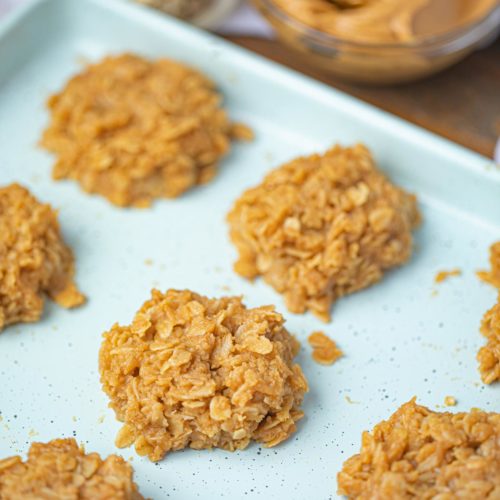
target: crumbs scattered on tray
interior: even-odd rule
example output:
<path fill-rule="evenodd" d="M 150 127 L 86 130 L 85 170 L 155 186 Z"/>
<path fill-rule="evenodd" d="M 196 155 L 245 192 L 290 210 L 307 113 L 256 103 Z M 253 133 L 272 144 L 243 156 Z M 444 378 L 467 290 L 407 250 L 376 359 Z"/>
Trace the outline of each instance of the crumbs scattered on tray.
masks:
<path fill-rule="evenodd" d="M 456 406 L 457 405 L 457 401 L 455 397 L 451 396 L 446 396 L 444 399 L 444 405 L 448 407 Z"/>
<path fill-rule="evenodd" d="M 449 270 L 443 270 L 438 272 L 435 276 L 435 283 L 441 283 L 452 277 L 456 277 L 461 276 L 462 272 L 460 269 L 456 268 L 455 269 Z"/>
<path fill-rule="evenodd" d="M 324 365 L 331 365 L 344 355 L 333 340 L 328 337 L 324 332 L 318 331 L 312 333 L 308 338 L 309 345 L 313 348 L 312 357 L 315 362 Z"/>
<path fill-rule="evenodd" d="M 360 404 L 360 402 L 359 401 L 355 401 L 351 399 L 347 394 L 345 397 L 345 401 L 346 399 L 347 403 L 352 404 Z"/>

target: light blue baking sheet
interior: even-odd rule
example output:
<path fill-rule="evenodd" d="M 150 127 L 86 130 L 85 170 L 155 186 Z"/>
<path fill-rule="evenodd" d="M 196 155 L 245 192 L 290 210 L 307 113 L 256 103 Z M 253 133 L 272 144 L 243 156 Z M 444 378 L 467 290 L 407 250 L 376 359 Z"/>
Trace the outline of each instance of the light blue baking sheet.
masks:
<path fill-rule="evenodd" d="M 0 185 L 18 181 L 28 186 L 38 197 L 58 208 L 64 236 L 76 254 L 78 283 L 89 299 L 87 306 L 68 312 L 48 302 L 42 322 L 6 328 L 0 335 L 0 457 L 26 452 L 32 440 L 46 441 L 60 436 L 74 436 L 90 450 L 105 455 L 118 452 L 132 461 L 142 494 L 155 499 L 336 498 L 336 474 L 345 459 L 359 450 L 361 434 L 416 394 L 420 403 L 436 409 L 448 394 L 458 399 L 457 411 L 478 407 L 500 410 L 500 388 L 481 385 L 475 355 L 483 340 L 478 330 L 482 315 L 495 302 L 496 292 L 476 278 L 475 271 L 487 266 L 489 244 L 500 239 L 500 171 L 482 157 L 347 96 L 175 20 L 117 0 L 45 0 L 33 2 L 0 26 Z M 132 449 L 117 451 L 113 442 L 119 426 L 100 387 L 96 365 L 101 333 L 117 321 L 127 324 L 153 288 L 190 288 L 206 295 L 244 294 L 247 305 L 275 304 L 286 316 L 288 328 L 305 344 L 298 358 L 312 387 L 303 404 L 306 415 L 294 437 L 274 449 L 261 449 L 257 444 L 237 453 L 189 450 L 170 454 L 158 465 L 137 456 Z M 229 241 L 225 215 L 242 190 L 257 183 L 268 170 L 300 154 L 324 150 L 335 142 L 350 144 L 360 141 L 369 144 L 382 167 L 395 182 L 418 194 L 425 222 L 416 234 L 416 253 L 409 265 L 388 274 L 381 284 L 339 301 L 334 307 L 332 324 L 326 326 L 311 316 L 286 313 L 281 297 L 263 282 L 249 283 L 231 272 L 236 253 Z M 120 210 L 109 205 L 103 198 L 84 194 L 74 182 L 52 182 L 50 175 L 53 159 L 36 145 L 48 118 L 43 102 L 87 61 L 129 50 L 150 57 L 170 57 L 198 67 L 217 82 L 231 117 L 251 125 L 257 135 L 254 143 L 236 145 L 214 181 L 176 200 L 160 201 L 150 210 Z M 332 367 L 322 367 L 311 361 L 306 335 L 321 328 L 336 340 L 347 356 Z M 438 286 L 433 283 L 437 270 L 461 268 L 464 274 Z"/>

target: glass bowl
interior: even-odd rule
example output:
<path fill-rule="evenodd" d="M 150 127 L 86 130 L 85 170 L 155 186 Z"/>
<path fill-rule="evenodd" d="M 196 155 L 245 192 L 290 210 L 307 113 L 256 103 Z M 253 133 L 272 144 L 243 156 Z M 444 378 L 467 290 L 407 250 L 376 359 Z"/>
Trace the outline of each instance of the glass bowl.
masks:
<path fill-rule="evenodd" d="M 279 38 L 307 62 L 342 79 L 358 83 L 375 84 L 393 84 L 413 81 L 438 72 L 456 63 L 478 48 L 491 42 L 500 32 L 500 4 L 496 4 L 483 17 L 471 23 L 441 34 L 419 39 L 411 42 L 399 42 L 378 44 L 348 41 L 315 29 L 304 24 L 284 11 L 271 0 L 253 0 L 255 5 L 275 29 Z"/>

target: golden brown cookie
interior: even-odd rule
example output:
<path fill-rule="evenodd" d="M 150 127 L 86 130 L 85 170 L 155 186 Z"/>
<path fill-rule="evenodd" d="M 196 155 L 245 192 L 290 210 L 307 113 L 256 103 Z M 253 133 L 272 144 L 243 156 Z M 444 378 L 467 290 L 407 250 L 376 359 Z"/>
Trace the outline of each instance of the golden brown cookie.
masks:
<path fill-rule="evenodd" d="M 61 306 L 67 308 L 78 306 L 84 302 L 85 298 L 78 290 L 73 280 L 74 272 L 74 258 L 71 250 L 63 241 L 57 219 L 57 212 L 50 205 L 41 203 L 25 188 L 17 184 L 13 184 L 0 189 L 0 330 L 7 325 L 19 322 L 33 322 L 39 320 L 43 310 L 45 294 Z"/>
<path fill-rule="evenodd" d="M 195 185 L 207 182 L 216 174 L 218 161 L 229 151 L 231 138 L 248 138 L 252 135 L 246 127 L 232 125 L 221 106 L 221 97 L 210 80 L 197 71 L 177 62 L 165 59 L 150 61 L 130 53 L 106 58 L 85 68 L 81 73 L 70 79 L 62 91 L 49 99 L 48 104 L 51 115 L 49 126 L 44 132 L 41 144 L 56 155 L 57 161 L 53 169 L 54 179 L 75 179 L 86 192 L 100 194 L 117 206 L 148 206 L 156 198 L 177 197 Z"/>
<path fill-rule="evenodd" d="M 237 201 L 228 215 L 231 238 L 239 253 L 239 259 L 235 265 L 236 272 L 250 279 L 260 276 L 285 297 L 286 305 L 291 312 L 302 313 L 309 310 L 323 320 L 329 320 L 331 305 L 340 297 L 366 287 L 380 280 L 386 270 L 405 263 L 412 253 L 412 230 L 420 220 L 415 197 L 396 187 L 378 170 L 370 153 L 364 146 L 359 145 L 351 148 L 334 147 L 324 154 L 298 158 L 270 172 L 260 185 L 245 192 Z"/>
<path fill-rule="evenodd" d="M 499 453 L 500 429 L 500 413 L 488 413 L 475 409 L 467 413 L 438 413 L 417 405 L 414 398 L 397 410 L 388 420 L 377 424 L 371 433 L 363 432 L 361 452 L 347 460 L 338 476 L 338 493 L 350 499 L 391 499 L 398 500 L 414 498 L 425 499 L 452 499 L 461 498 L 471 500 L 495 499 L 500 498 L 500 457 Z"/>
<path fill-rule="evenodd" d="M 133 480 L 133 468 L 119 456 L 111 455 L 104 460 L 96 453 L 87 454 L 79 447 L 74 439 L 57 439 L 46 443 L 33 443 L 29 451 L 27 461 L 23 462 L 20 456 L 14 456 L 0 461 L 0 499 L 5 500 L 51 500 L 55 499 L 76 500 L 143 500 Z"/>
<path fill-rule="evenodd" d="M 477 357 L 481 378 L 486 385 L 500 380 L 500 293 L 497 302 L 490 310 L 486 312 L 483 318 L 481 326 L 481 332 L 488 342 L 478 352 Z M 491 270 L 487 271 L 480 271 L 477 273 L 480 279 L 494 286 L 500 290 L 500 242 L 495 242 L 490 249 L 490 258 Z"/>
<path fill-rule="evenodd" d="M 500 381 L 500 295 L 499 295 L 497 304 L 486 313 L 483 319 L 481 327 L 481 332 L 488 341 L 479 351 L 476 358 L 479 362 L 479 369 L 482 379 L 485 384 L 490 384 L 496 381 Z"/>
<path fill-rule="evenodd" d="M 124 425 L 117 437 L 116 446 L 125 447 L 135 443 L 136 452 L 157 462 L 168 452 L 188 447 L 199 449 L 218 447 L 231 451 L 246 448 L 252 439 L 271 447 L 288 438 L 296 429 L 296 423 L 303 415 L 300 407 L 307 385 L 300 366 L 292 362 L 300 346 L 284 327 L 284 318 L 271 306 L 247 309 L 237 297 L 211 299 L 189 291 L 168 290 L 165 294 L 153 289 L 151 299 L 142 306 L 130 326 L 114 325 L 104 336 L 99 361 L 102 384 L 111 401 L 110 405 Z"/>

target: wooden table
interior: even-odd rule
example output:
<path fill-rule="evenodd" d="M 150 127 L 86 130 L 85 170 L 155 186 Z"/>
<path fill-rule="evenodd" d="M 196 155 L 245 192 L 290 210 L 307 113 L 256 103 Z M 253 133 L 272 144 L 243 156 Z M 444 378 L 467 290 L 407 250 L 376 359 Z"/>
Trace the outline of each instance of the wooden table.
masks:
<path fill-rule="evenodd" d="M 440 74 L 420 82 L 406 85 L 376 88 L 350 84 L 342 82 L 298 61 L 293 52 L 278 42 L 266 40 L 240 37 L 231 37 L 232 41 L 263 55 L 273 60 L 293 68 L 434 132 L 487 156 L 492 157 L 496 141 L 500 134 L 500 38 L 490 47 L 473 54 L 454 67 Z"/>

